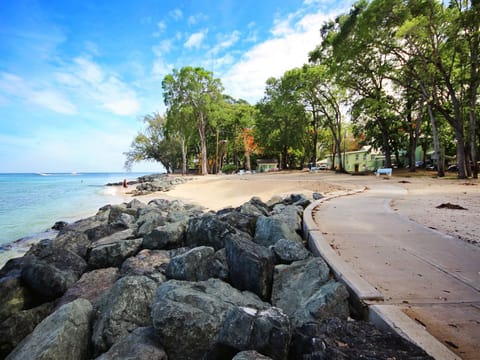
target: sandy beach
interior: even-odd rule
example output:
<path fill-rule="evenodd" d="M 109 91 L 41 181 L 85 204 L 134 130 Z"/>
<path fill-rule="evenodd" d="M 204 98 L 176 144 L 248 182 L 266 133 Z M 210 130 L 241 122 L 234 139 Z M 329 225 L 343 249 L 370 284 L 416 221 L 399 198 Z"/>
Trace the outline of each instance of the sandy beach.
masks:
<path fill-rule="evenodd" d="M 192 180 L 176 186 L 170 192 L 161 192 L 135 197 L 141 201 L 147 203 L 154 198 L 175 199 L 203 206 L 207 210 L 217 210 L 228 207 L 236 207 L 256 196 L 266 202 L 274 196 L 284 196 L 294 193 L 300 193 L 310 198 L 314 192 L 324 195 L 340 194 L 350 190 L 367 188 L 372 182 L 387 181 L 406 190 L 403 194 L 391 202 L 391 207 L 401 215 L 438 231 L 461 239 L 480 246 L 480 238 L 478 234 L 480 227 L 480 185 L 478 179 L 461 180 L 450 178 L 435 178 L 430 175 L 420 176 L 403 172 L 402 174 L 388 177 L 342 175 L 327 171 L 313 173 L 305 171 L 237 175 L 188 176 Z M 127 189 L 117 186 L 110 187 L 114 199 L 113 203 L 127 202 L 132 199 L 131 193 L 137 185 L 130 185 Z M 18 249 L 0 253 L 0 267 L 10 258 L 23 255 Z M 436 207 L 448 203 L 461 206 L 463 210 Z M 62 219 L 52 219 L 52 224 L 56 221 Z"/>
<path fill-rule="evenodd" d="M 177 199 L 199 205 L 211 210 L 237 206 L 256 196 L 266 201 L 275 196 L 283 196 L 293 193 L 300 193 L 310 197 L 315 192 L 325 195 L 366 187 L 373 182 L 385 181 L 407 190 L 390 204 L 393 210 L 414 221 L 443 233 L 480 245 L 478 230 L 480 226 L 480 185 L 478 179 L 459 180 L 452 177 L 436 178 L 433 173 L 425 174 L 411 174 L 406 172 L 390 177 L 358 176 L 335 174 L 329 171 L 312 173 L 308 172 L 293 171 L 275 173 L 244 175 L 220 175 L 194 176 L 191 181 L 177 186 L 169 192 L 138 196 L 139 201 L 147 202 L 154 198 Z M 443 204 L 457 205 L 465 209 L 437 208 Z M 132 189 L 127 189 L 127 194 Z"/>

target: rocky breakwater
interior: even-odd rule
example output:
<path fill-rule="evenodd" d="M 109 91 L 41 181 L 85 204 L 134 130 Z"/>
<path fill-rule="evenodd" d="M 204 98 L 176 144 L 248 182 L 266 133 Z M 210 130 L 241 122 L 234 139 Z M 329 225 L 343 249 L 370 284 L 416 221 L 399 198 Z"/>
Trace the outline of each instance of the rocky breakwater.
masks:
<path fill-rule="evenodd" d="M 167 174 L 155 174 L 151 175 L 143 176 L 138 178 L 138 184 L 135 190 L 132 191 L 132 195 L 135 196 L 144 195 L 156 192 L 164 192 L 169 191 L 176 185 L 184 183 L 192 179 L 191 178 L 171 176 Z"/>
<path fill-rule="evenodd" d="M 370 324 L 349 319 L 348 292 L 344 286 L 333 279 L 328 267 L 322 259 L 313 257 L 302 240 L 302 212 L 310 201 L 301 195 L 292 195 L 284 199 L 276 198 L 266 203 L 254 198 L 237 208 L 224 209 L 215 213 L 177 201 L 155 200 L 145 204 L 135 199 L 128 203 L 101 208 L 95 216 L 64 226 L 56 238 L 43 241 L 32 247 L 24 257 L 10 260 L 0 271 L 0 357 L 10 359 L 238 359 L 428 359 L 420 349 L 393 334 L 381 332 Z"/>

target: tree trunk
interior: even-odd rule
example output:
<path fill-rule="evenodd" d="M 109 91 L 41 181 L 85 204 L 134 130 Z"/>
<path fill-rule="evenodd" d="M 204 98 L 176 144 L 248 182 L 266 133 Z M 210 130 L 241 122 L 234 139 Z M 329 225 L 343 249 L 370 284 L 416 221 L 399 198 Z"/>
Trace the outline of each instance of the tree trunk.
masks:
<path fill-rule="evenodd" d="M 186 142 L 184 137 L 182 137 L 181 140 L 182 161 L 182 175 L 186 175 L 187 173 L 187 151 Z"/>
<path fill-rule="evenodd" d="M 312 122 L 313 128 L 313 142 L 312 161 L 314 165 L 315 166 L 316 166 L 317 158 L 317 148 L 318 140 L 317 121 L 317 115 L 315 109 L 312 114 L 313 118 L 313 124 Z"/>
<path fill-rule="evenodd" d="M 205 133 L 206 123 L 205 115 L 202 113 L 200 113 L 199 133 L 201 142 L 201 152 L 200 156 L 201 160 L 201 175 L 206 175 L 208 174 L 207 161 L 208 161 L 207 156 L 207 152 L 206 137 Z"/>
<path fill-rule="evenodd" d="M 427 108 L 430 120 L 432 127 L 432 132 L 434 147 L 434 152 L 437 163 L 437 173 L 438 177 L 445 177 L 445 170 L 443 153 L 441 151 L 440 143 L 439 139 L 439 135 L 435 116 L 433 112 L 431 104 L 427 104 Z"/>

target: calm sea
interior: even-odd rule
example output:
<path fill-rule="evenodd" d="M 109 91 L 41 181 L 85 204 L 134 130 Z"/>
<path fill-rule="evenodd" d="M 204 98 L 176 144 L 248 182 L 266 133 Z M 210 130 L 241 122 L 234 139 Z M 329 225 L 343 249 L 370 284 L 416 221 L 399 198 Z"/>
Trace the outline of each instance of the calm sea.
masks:
<path fill-rule="evenodd" d="M 95 214 L 100 207 L 107 204 L 121 203 L 125 200 L 122 196 L 115 192 L 113 188 L 105 186 L 105 183 L 120 182 L 125 178 L 131 180 L 146 174 L 140 173 L 83 173 L 25 174 L 0 174 L 0 245 L 22 238 L 40 236 L 57 221 L 72 221 Z"/>

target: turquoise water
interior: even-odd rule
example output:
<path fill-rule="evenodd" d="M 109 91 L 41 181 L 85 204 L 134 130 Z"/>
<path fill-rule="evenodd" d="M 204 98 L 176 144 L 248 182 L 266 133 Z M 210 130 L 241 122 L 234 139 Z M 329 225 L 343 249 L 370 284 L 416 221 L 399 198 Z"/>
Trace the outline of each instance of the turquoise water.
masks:
<path fill-rule="evenodd" d="M 46 231 L 57 221 L 71 221 L 93 215 L 101 206 L 111 203 L 120 203 L 125 199 L 111 187 L 104 186 L 106 183 L 121 182 L 123 178 L 133 179 L 146 174 L 140 173 L 96 173 L 62 174 L 56 173 L 54 174 L 0 174 L 0 245 Z"/>

